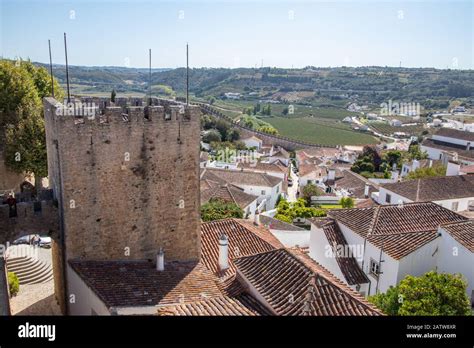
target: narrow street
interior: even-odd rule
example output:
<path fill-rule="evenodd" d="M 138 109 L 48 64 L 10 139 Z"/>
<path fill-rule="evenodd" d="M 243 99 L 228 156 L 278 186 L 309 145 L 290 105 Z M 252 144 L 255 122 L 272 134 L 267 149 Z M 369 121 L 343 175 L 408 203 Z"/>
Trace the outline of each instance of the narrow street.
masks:
<path fill-rule="evenodd" d="M 298 181 L 298 177 L 293 171 L 293 166 L 291 162 L 290 163 L 290 175 L 289 177 L 293 180 L 293 184 L 292 186 L 288 186 L 288 201 L 291 202 L 295 202 L 297 199 Z"/>

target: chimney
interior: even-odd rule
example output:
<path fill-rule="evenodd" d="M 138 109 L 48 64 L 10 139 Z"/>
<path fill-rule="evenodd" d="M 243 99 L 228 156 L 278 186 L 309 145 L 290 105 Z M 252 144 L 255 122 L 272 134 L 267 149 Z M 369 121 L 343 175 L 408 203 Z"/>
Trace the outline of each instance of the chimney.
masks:
<path fill-rule="evenodd" d="M 335 179 L 335 170 L 333 169 L 329 169 L 328 172 L 328 180 L 334 181 Z"/>
<path fill-rule="evenodd" d="M 228 237 L 223 233 L 219 239 L 219 253 L 218 266 L 220 271 L 224 271 L 229 268 L 228 259 Z"/>
<path fill-rule="evenodd" d="M 272 145 L 270 149 L 269 156 L 272 157 L 274 152 L 274 146 Z"/>
<path fill-rule="evenodd" d="M 391 178 L 394 182 L 398 181 L 398 177 L 399 175 L 398 171 L 395 170 L 391 172 Z"/>
<path fill-rule="evenodd" d="M 164 252 L 162 248 L 160 247 L 159 251 L 157 255 L 157 259 L 156 266 L 157 271 L 164 271 Z"/>
<path fill-rule="evenodd" d="M 254 225 L 259 226 L 260 224 L 260 219 L 258 210 L 255 210 L 254 217 Z"/>
<path fill-rule="evenodd" d="M 468 141 L 466 146 L 466 150 L 469 151 L 471 148 L 471 142 Z"/>
<path fill-rule="evenodd" d="M 366 182 L 364 190 L 364 194 L 365 198 L 368 198 L 369 196 L 370 185 L 367 183 Z"/>
<path fill-rule="evenodd" d="M 433 160 L 431 158 L 429 161 L 429 168 L 431 168 L 433 164 Z"/>
<path fill-rule="evenodd" d="M 460 164 L 453 162 L 449 161 L 447 165 L 446 176 L 456 176 L 460 175 Z"/>
<path fill-rule="evenodd" d="M 415 159 L 414 161 L 413 159 L 412 166 L 412 170 L 414 171 L 420 167 L 420 165 L 419 161 Z"/>

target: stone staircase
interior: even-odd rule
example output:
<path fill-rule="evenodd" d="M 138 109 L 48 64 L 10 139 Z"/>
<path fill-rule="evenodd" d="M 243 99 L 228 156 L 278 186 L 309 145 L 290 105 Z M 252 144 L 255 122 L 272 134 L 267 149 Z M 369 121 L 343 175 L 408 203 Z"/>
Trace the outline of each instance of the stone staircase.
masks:
<path fill-rule="evenodd" d="M 52 269 L 51 264 L 48 263 L 33 257 L 15 257 L 7 259 L 7 270 L 16 274 L 19 280 L 20 285 L 31 284 L 36 284 L 45 283 L 53 279 L 53 273 Z"/>

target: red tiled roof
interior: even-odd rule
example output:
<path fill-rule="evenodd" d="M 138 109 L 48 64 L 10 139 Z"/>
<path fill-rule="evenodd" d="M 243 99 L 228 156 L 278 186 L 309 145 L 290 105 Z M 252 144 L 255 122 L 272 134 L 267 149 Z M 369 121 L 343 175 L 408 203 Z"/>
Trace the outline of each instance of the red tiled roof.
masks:
<path fill-rule="evenodd" d="M 465 131 L 449 128 L 441 128 L 433 135 L 436 135 L 458 139 L 474 142 L 474 132 L 471 132 Z"/>
<path fill-rule="evenodd" d="M 172 306 L 160 307 L 156 313 L 160 316 L 254 316 L 264 314 L 267 314 L 264 312 L 260 312 L 253 307 L 248 305 L 248 303 L 239 301 L 239 299 L 225 296 L 221 296 L 190 303 Z"/>
<path fill-rule="evenodd" d="M 238 277 L 244 277 L 253 287 L 277 315 L 335 315 L 379 315 L 382 314 L 365 300 L 339 281 L 326 270 L 319 266 L 302 253 L 297 257 L 286 249 L 278 249 L 268 252 L 240 258 L 234 261 L 238 270 Z M 312 263 L 313 267 L 308 267 L 308 263 Z M 306 258 L 305 263 L 299 258 Z"/>
<path fill-rule="evenodd" d="M 247 220 L 231 219 L 224 219 L 201 224 L 201 241 L 202 249 L 201 262 L 210 270 L 215 273 L 219 273 L 218 266 L 218 241 L 223 232 L 227 235 L 229 243 L 228 249 L 229 253 L 229 269 L 225 274 L 226 277 L 235 274 L 235 267 L 232 261 L 238 257 L 251 255 L 272 250 L 284 246 L 266 229 L 255 226 Z"/>
<path fill-rule="evenodd" d="M 369 198 L 371 193 L 378 190 L 378 186 L 360 175 L 349 170 L 342 170 L 341 172 L 342 176 L 337 178 L 334 183 L 337 185 L 337 188 L 343 188 L 351 192 L 353 197 L 358 198 L 364 198 L 365 188 L 366 184 L 370 185 L 369 186 Z"/>
<path fill-rule="evenodd" d="M 449 152 L 456 152 L 460 158 L 470 161 L 474 160 L 474 146 L 470 150 L 466 150 L 466 147 L 462 145 L 455 145 L 450 143 L 438 141 L 430 138 L 427 138 L 422 141 L 421 145 L 424 146 L 437 149 L 442 151 Z"/>
<path fill-rule="evenodd" d="M 191 262 L 166 262 L 164 271 L 158 272 L 152 262 L 144 261 L 100 261 L 72 260 L 68 262 L 74 270 L 101 299 L 109 307 L 132 306 L 147 306 L 185 303 L 198 301 L 202 299 L 223 296 L 217 285 L 215 276 L 201 263 Z"/>
<path fill-rule="evenodd" d="M 207 179 L 220 182 L 224 181 L 238 186 L 241 185 L 251 185 L 269 187 L 273 187 L 281 183 L 283 179 L 272 176 L 267 174 L 247 171 L 235 170 L 231 170 L 210 168 L 206 168 L 201 171 L 201 179 Z M 215 180 L 217 176 L 219 180 Z"/>
<path fill-rule="evenodd" d="M 204 182 L 206 182 L 208 186 L 207 188 L 201 183 L 201 204 L 204 204 L 208 202 L 212 199 L 220 199 L 229 202 L 234 203 L 243 209 L 253 202 L 258 199 L 258 197 L 250 194 L 245 193 L 243 189 L 231 184 L 219 184 L 208 180 Z"/>
<path fill-rule="evenodd" d="M 474 253 L 474 220 L 470 220 L 466 221 L 442 225 L 441 227 L 445 230 L 457 241 L 465 247 L 470 251 Z"/>
<path fill-rule="evenodd" d="M 267 216 L 263 215 L 260 215 L 260 223 L 270 230 L 273 229 L 277 230 L 294 231 L 306 231 L 306 230 L 302 228 L 286 222 Z"/>
<path fill-rule="evenodd" d="M 468 175 L 460 175 L 456 176 L 452 176 L 432 177 L 385 184 L 382 187 L 399 195 L 407 198 L 415 202 L 424 201 L 435 201 L 469 197 L 474 197 L 474 176 Z"/>
<path fill-rule="evenodd" d="M 282 165 L 274 163 L 268 163 L 259 162 L 255 163 L 239 163 L 237 168 L 241 168 L 248 171 L 257 170 L 261 171 L 270 172 L 287 173 L 288 169 Z M 280 161 L 275 161 L 278 162 Z"/>
<path fill-rule="evenodd" d="M 329 243 L 333 250 L 336 260 L 343 275 L 349 285 L 362 284 L 368 283 L 369 281 L 367 277 L 363 272 L 354 257 L 340 253 L 341 249 L 337 248 L 344 248 L 341 250 L 345 251 L 349 250 L 347 247 L 347 241 L 334 220 L 329 220 L 323 227 L 322 229 Z"/>
<path fill-rule="evenodd" d="M 407 255 L 432 240 L 436 238 L 436 232 L 439 225 L 446 223 L 458 222 L 467 220 L 466 218 L 456 213 L 431 202 L 424 202 L 422 203 L 411 203 L 400 205 L 388 205 L 366 208 L 344 209 L 332 210 L 328 212 L 328 215 L 340 223 L 346 226 L 379 248 L 383 246 L 384 251 L 393 258 L 398 259 Z"/>

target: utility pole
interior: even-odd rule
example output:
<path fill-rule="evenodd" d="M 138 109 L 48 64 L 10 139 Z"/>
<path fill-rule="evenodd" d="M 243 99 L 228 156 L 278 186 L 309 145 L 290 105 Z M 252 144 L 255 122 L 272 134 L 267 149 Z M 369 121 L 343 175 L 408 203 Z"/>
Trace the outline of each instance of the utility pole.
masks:
<path fill-rule="evenodd" d="M 148 98 L 148 105 L 151 105 L 151 53 L 151 49 L 149 49 L 149 80 L 148 93 L 149 97 Z"/>
<path fill-rule="evenodd" d="M 69 80 L 68 65 L 67 50 L 67 46 L 66 33 L 64 33 L 64 39 L 65 53 L 66 71 L 67 92 L 68 99 L 67 97 L 67 100 L 69 104 L 70 102 L 70 89 Z"/>
<path fill-rule="evenodd" d="M 50 64 L 50 68 L 51 86 L 51 90 L 52 96 L 54 99 L 54 81 L 53 72 L 52 61 L 51 46 L 50 41 L 48 38 L 49 54 Z"/>
<path fill-rule="evenodd" d="M 188 42 L 186 45 L 186 105 L 189 105 L 189 51 Z"/>

